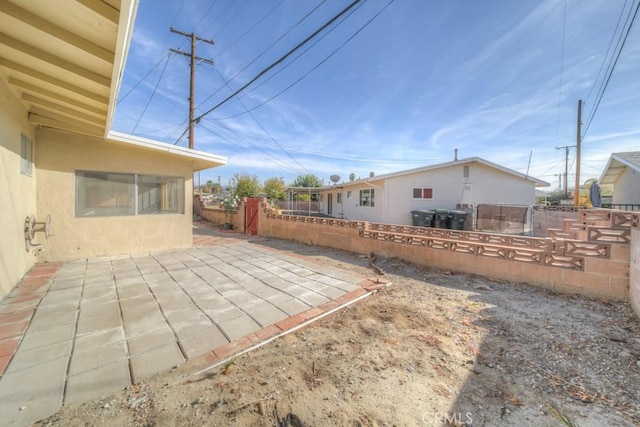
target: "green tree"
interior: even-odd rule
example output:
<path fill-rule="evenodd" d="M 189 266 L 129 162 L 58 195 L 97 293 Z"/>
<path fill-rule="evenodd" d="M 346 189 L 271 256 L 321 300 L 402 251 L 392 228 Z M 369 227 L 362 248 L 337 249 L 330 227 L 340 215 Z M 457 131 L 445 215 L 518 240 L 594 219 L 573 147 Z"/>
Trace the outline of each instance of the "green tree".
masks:
<path fill-rule="evenodd" d="M 306 175 L 299 175 L 293 183 L 292 186 L 295 187 L 322 187 L 324 184 L 323 180 L 312 174 L 308 174 Z"/>
<path fill-rule="evenodd" d="M 238 198 L 247 197 L 255 197 L 259 195 L 262 190 L 258 177 L 255 175 L 250 175 L 247 173 L 237 173 L 230 179 L 230 184 L 234 189 L 233 193 L 234 197 Z"/>
<path fill-rule="evenodd" d="M 267 179 L 264 183 L 264 191 L 267 197 L 270 201 L 283 200 L 285 199 L 285 183 L 283 178 L 274 177 Z"/>

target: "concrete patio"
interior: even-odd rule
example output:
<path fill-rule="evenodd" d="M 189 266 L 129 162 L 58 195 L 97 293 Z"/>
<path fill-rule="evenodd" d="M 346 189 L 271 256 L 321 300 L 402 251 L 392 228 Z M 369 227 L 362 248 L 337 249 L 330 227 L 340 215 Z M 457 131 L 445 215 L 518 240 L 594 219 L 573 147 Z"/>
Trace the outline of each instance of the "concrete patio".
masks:
<path fill-rule="evenodd" d="M 64 404 L 77 404 L 95 399 L 121 389 L 194 358 L 205 355 L 213 363 L 280 334 L 366 294 L 371 281 L 345 270 L 324 267 L 304 259 L 259 244 L 260 239 L 227 233 L 219 233 L 201 225 L 194 228 L 194 248 L 164 252 L 78 260 L 59 264 L 38 264 L 0 305 L 0 409 L 4 425 L 29 425 L 56 412 Z"/>

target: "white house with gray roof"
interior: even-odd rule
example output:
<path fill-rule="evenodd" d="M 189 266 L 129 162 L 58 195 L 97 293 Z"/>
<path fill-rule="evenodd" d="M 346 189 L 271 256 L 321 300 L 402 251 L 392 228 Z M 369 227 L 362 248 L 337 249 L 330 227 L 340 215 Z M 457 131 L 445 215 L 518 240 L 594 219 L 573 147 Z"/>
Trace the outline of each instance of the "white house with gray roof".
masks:
<path fill-rule="evenodd" d="M 453 210 L 459 205 L 495 204 L 528 205 L 534 204 L 536 187 L 549 187 L 548 183 L 478 157 L 472 157 L 463 159 L 342 183 L 322 188 L 323 213 L 351 220 L 362 220 L 394 224 L 412 224 L 412 210 L 431 210 L 439 208 Z"/>
<path fill-rule="evenodd" d="M 600 185 L 609 185 L 613 187 L 613 191 L 612 204 L 616 207 L 624 209 L 636 210 L 640 210 L 640 151 L 630 152 L 615 153 L 611 154 L 610 158 L 600 178 Z"/>

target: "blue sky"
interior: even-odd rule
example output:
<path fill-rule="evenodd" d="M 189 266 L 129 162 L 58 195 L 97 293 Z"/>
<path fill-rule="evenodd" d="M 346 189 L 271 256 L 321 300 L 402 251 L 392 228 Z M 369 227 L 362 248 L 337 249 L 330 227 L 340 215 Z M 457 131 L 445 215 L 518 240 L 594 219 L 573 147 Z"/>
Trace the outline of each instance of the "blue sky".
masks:
<path fill-rule="evenodd" d="M 201 172 L 200 182 L 220 180 L 224 186 L 237 171 L 256 175 L 262 180 L 280 176 L 289 184 L 300 174 L 313 173 L 328 183 L 334 173 L 347 180 L 350 172 L 365 178 L 371 170 L 378 175 L 452 160 L 457 147 L 460 158 L 477 156 L 550 182 L 554 190 L 565 167 L 565 151 L 555 147 L 576 145 L 577 100 L 584 99 L 583 122 L 589 125 L 582 143 L 581 181 L 600 175 L 611 153 L 640 150 L 640 22 L 635 22 L 591 121 L 603 79 L 628 15 L 633 15 L 639 0 L 558 0 L 522 1 L 510 0 L 460 1 L 402 0 L 363 0 L 350 12 L 232 99 L 203 117 L 196 127 L 195 149 L 227 156 L 229 165 Z M 188 38 L 169 32 L 170 27 L 216 41 L 214 46 L 198 42 L 196 55 L 214 60 L 215 65 L 198 64 L 196 74 L 196 116 L 205 113 L 257 75 L 350 4 L 352 0 L 311 1 L 279 0 L 141 0 L 114 123 L 113 129 L 173 144 L 188 127 L 189 59 L 169 52 L 169 47 L 190 51 Z M 570 188 L 575 180 L 575 148 L 570 151 Z M 177 144 L 187 146 L 186 134 Z"/>

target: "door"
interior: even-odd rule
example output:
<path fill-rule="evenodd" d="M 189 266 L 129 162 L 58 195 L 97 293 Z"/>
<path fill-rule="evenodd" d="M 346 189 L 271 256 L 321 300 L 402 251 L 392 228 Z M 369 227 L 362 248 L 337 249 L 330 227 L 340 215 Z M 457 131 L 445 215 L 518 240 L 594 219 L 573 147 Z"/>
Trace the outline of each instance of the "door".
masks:
<path fill-rule="evenodd" d="M 245 233 L 249 235 L 258 235 L 258 214 L 260 206 L 260 198 L 248 198 L 245 207 Z"/>
<path fill-rule="evenodd" d="M 327 213 L 328 215 L 332 215 L 332 204 L 333 194 L 331 193 L 329 193 L 327 197 Z"/>

